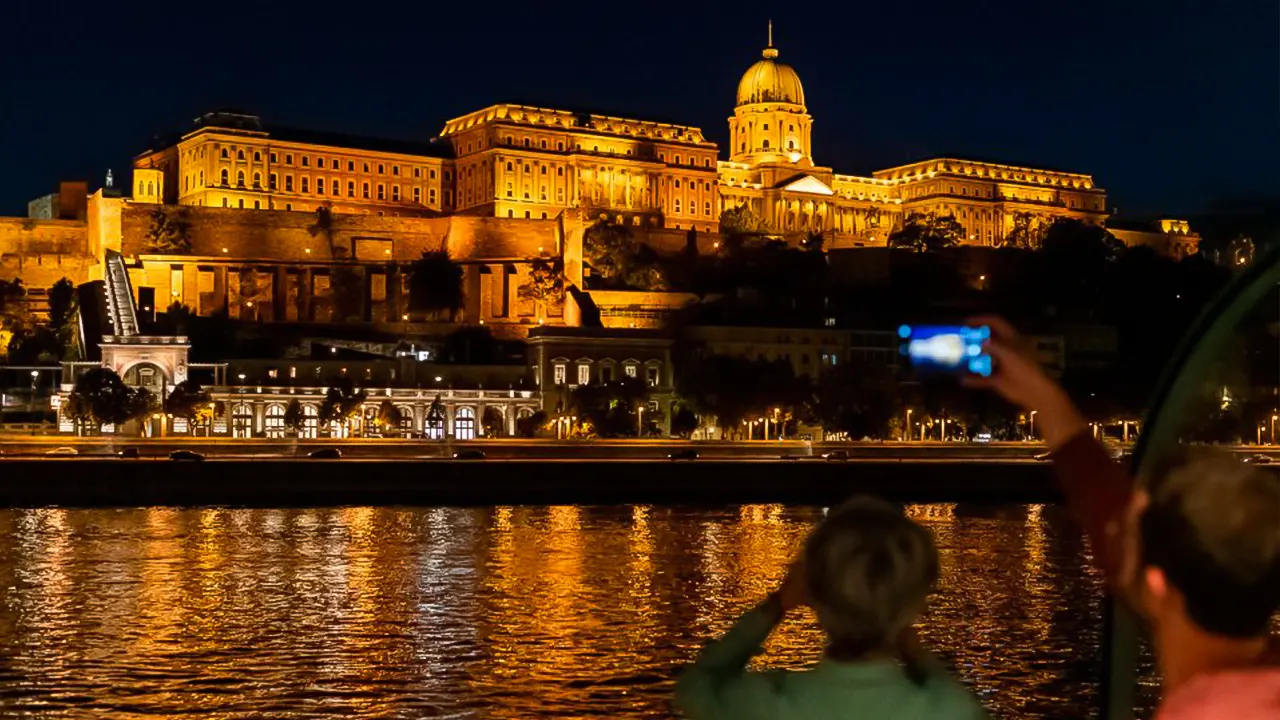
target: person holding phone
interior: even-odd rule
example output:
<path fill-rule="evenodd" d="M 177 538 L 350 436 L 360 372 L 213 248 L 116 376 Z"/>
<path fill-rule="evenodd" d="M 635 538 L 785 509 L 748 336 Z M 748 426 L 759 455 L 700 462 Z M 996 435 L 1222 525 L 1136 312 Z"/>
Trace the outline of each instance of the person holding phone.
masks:
<path fill-rule="evenodd" d="M 708 644 L 678 681 L 674 701 L 685 717 L 695 720 L 834 720 L 854 717 L 879 720 L 974 719 L 987 717 L 979 701 L 918 644 L 913 627 L 938 576 L 938 555 L 929 531 L 907 518 L 897 507 L 873 498 L 858 498 L 832 510 L 807 539 L 801 556 L 777 592 L 746 614 L 721 638 Z M 786 614 L 804 606 L 812 608 L 829 641 L 821 661 L 808 671 L 748 671 L 748 663 Z"/>
<path fill-rule="evenodd" d="M 1047 375 L 1033 359 L 1014 329 L 1002 319 L 987 317 L 973 321 L 992 330 L 986 349 L 994 361 L 990 377 L 968 375 L 963 382 L 970 387 L 990 389 L 1027 410 L 1034 410 L 1068 504 L 1089 537 L 1097 563 L 1104 572 L 1112 591 L 1136 610 L 1150 628 L 1164 692 L 1156 720 L 1259 720 L 1280 718 L 1280 642 L 1268 635 L 1268 624 L 1280 606 L 1280 480 L 1223 453 L 1185 453 L 1137 484 L 1090 434 L 1089 427 L 1065 391 Z"/>

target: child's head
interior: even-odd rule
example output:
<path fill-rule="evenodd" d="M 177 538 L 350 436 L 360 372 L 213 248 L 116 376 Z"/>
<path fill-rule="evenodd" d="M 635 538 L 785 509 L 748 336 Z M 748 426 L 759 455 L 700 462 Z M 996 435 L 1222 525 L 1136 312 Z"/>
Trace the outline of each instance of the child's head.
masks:
<path fill-rule="evenodd" d="M 938 577 L 938 555 L 930 532 L 907 518 L 899 509 L 884 501 L 865 497 L 854 499 L 831 511 L 806 542 L 804 560 L 810 602 L 833 647 L 843 656 L 852 657 L 892 646 L 923 610 L 927 596 Z"/>

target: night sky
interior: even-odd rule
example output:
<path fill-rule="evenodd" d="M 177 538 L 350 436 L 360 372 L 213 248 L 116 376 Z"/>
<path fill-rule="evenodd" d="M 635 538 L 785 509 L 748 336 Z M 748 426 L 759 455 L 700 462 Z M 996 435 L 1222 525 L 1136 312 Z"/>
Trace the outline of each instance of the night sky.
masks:
<path fill-rule="evenodd" d="M 1198 213 L 1226 201 L 1280 198 L 1280 10 L 1274 0 L 1129 0 L 782 3 L 591 3 L 569 13 L 567 3 L 306 3 L 110 2 L 49 4 L 8 1 L 0 18 L 0 214 L 24 214 L 27 200 L 54 190 L 59 179 L 87 179 L 97 188 L 109 166 L 127 183 L 130 160 L 154 134 L 187 129 L 196 115 L 213 108 L 238 108 L 259 114 L 269 123 L 404 139 L 428 139 L 450 118 L 505 100 L 606 112 L 698 125 L 723 147 L 737 82 L 765 45 L 766 19 L 773 17 L 780 60 L 797 68 L 812 116 L 815 161 L 841 172 L 859 173 L 943 154 L 1092 173 L 1122 215 Z"/>

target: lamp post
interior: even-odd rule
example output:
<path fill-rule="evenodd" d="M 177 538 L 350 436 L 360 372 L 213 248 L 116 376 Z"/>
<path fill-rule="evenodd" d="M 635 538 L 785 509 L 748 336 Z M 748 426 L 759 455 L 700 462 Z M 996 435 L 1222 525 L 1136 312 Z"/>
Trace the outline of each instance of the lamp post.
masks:
<path fill-rule="evenodd" d="M 762 424 L 763 432 L 763 439 L 768 442 L 769 436 L 769 428 L 767 419 L 765 417 L 761 417 L 758 421 Z"/>
<path fill-rule="evenodd" d="M 1031 439 L 1034 440 L 1035 436 L 1034 427 L 1034 422 L 1035 416 L 1038 411 L 1032 410 L 1029 415 L 1029 434 Z"/>
<path fill-rule="evenodd" d="M 643 402 L 638 405 L 638 418 L 637 437 L 643 437 L 643 415 L 645 408 Z"/>
<path fill-rule="evenodd" d="M 1280 415 L 1274 414 L 1271 416 L 1270 433 L 1270 444 L 1274 446 L 1276 441 L 1275 436 L 1275 425 L 1277 420 L 1280 419 Z"/>
<path fill-rule="evenodd" d="M 35 407 L 36 393 L 39 371 L 35 370 L 30 371 L 31 381 L 31 390 L 29 402 L 29 412 L 35 412 Z"/>
<path fill-rule="evenodd" d="M 904 437 L 905 440 L 910 441 L 912 433 L 911 432 L 911 419 L 912 409 L 907 407 L 906 412 L 906 423 Z"/>

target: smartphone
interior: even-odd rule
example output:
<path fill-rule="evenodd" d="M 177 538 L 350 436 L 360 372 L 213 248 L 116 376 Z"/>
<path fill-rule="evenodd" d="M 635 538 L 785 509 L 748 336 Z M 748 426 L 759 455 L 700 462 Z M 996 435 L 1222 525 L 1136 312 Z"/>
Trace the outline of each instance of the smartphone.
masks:
<path fill-rule="evenodd" d="M 941 325 L 936 326 L 924 325 L 920 326 L 904 325 L 898 329 L 901 351 L 918 371 L 929 373 L 966 373 L 989 378 L 993 371 L 992 357 L 983 349 L 984 343 L 991 338 L 990 328 L 985 326 Z"/>

